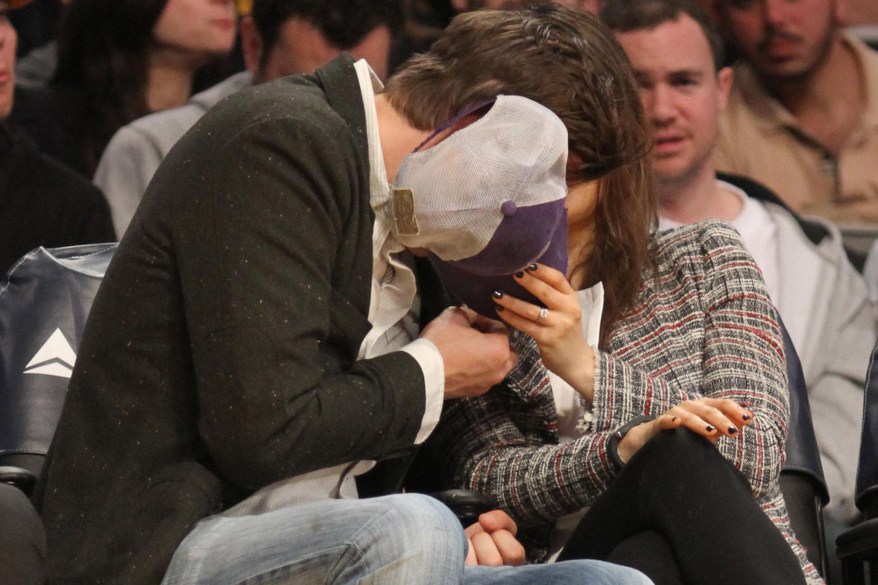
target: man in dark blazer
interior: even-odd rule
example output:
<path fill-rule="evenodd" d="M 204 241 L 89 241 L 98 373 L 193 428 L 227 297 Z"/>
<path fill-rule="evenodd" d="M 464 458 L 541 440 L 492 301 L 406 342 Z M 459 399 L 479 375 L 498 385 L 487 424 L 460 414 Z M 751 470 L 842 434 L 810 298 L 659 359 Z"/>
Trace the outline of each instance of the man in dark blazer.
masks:
<path fill-rule="evenodd" d="M 283 78 L 234 95 L 206 114 L 163 161 L 116 253 L 92 309 L 59 425 L 35 497 L 46 525 L 50 583 L 236 583 L 257 577 L 271 583 L 488 583 L 563 582 L 608 585 L 645 583 L 641 574 L 593 562 L 463 571 L 468 539 L 449 511 L 428 497 L 409 494 L 357 500 L 353 478 L 376 462 L 408 452 L 431 432 L 445 399 L 481 394 L 500 381 L 515 363 L 506 336 L 465 309 L 447 309 L 418 334 L 416 314 L 437 292 L 425 290 L 417 301 L 410 257 L 393 236 L 389 183 L 403 160 L 442 123 L 473 104 L 505 94 L 526 96 L 557 112 L 576 112 L 581 97 L 571 86 L 593 91 L 582 72 L 595 43 L 609 38 L 592 17 L 552 6 L 518 12 L 476 12 L 453 23 L 434 51 L 410 63 L 384 93 L 366 65 L 343 55 L 312 76 Z M 511 519 L 498 511 L 468 530 L 471 564 L 517 564 L 524 558 Z M 405 83 L 422 75 L 437 75 L 438 108 L 411 98 Z M 571 176 L 603 138 L 570 131 Z M 431 139 L 433 145 L 472 121 L 464 118 Z M 513 60 L 508 49 L 524 44 Z"/>

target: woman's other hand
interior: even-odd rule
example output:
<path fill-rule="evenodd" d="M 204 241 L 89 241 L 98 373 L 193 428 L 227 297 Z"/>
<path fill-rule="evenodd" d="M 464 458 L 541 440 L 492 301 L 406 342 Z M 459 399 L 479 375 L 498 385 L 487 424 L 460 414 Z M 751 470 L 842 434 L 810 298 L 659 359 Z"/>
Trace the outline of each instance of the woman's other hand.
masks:
<path fill-rule="evenodd" d="M 743 427 L 752 423 L 753 413 L 736 402 L 728 399 L 701 398 L 694 400 L 686 400 L 672 407 L 662 415 L 653 420 L 632 428 L 619 442 L 617 448 L 620 459 L 627 463 L 633 455 L 660 431 L 683 426 L 713 442 L 723 436 L 734 437 L 739 435 Z"/>
<path fill-rule="evenodd" d="M 465 533 L 469 542 L 469 546 L 465 564 L 469 566 L 479 565 L 496 566 L 508 565 L 517 566 L 525 563 L 525 549 L 516 538 L 517 526 L 513 519 L 505 512 L 498 510 L 493 510 L 480 515 L 477 522 L 466 528 Z"/>
<path fill-rule="evenodd" d="M 497 306 L 498 316 L 507 324 L 531 336 L 536 342 L 546 367 L 571 385 L 590 404 L 593 398 L 595 358 L 594 353 L 587 343 L 582 331 L 582 311 L 574 290 L 562 272 L 541 264 L 531 264 L 527 269 L 516 274 L 515 280 L 544 304 L 545 308 L 513 297 L 502 291 L 495 291 L 493 300 Z"/>

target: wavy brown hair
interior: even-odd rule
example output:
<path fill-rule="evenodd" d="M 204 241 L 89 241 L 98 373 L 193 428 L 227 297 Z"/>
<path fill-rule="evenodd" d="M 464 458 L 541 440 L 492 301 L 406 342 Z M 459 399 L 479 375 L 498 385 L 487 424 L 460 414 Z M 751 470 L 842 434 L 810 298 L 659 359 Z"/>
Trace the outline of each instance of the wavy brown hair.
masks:
<path fill-rule="evenodd" d="M 103 150 L 115 132 L 124 125 L 151 112 L 147 103 L 149 55 L 154 43 L 154 29 L 169 0 L 74 0 L 64 9 L 58 31 L 58 66 L 51 85 L 72 88 L 81 99 L 82 117 L 75 130 L 79 133 L 81 150 L 80 170 L 89 177 L 93 175 Z M 221 79 L 223 71 L 218 67 L 212 72 L 207 65 L 200 70 L 205 74 L 197 83 L 211 85 Z M 221 62 L 218 56 L 214 63 Z"/>
<path fill-rule="evenodd" d="M 386 99 L 418 129 L 430 131 L 470 105 L 501 94 L 526 96 L 553 110 L 565 122 L 569 135 L 568 184 L 600 179 L 595 211 L 596 230 L 592 254 L 580 265 L 571 267 L 571 275 L 581 270 L 587 284 L 603 281 L 606 290 L 601 339 L 606 340 L 611 327 L 635 301 L 645 271 L 650 265 L 650 239 L 656 223 L 657 204 L 648 155 L 651 144 L 638 91 L 627 56 L 610 31 L 591 14 L 558 5 L 540 5 L 521 10 L 479 11 L 462 14 L 454 19 L 428 53 L 411 57 L 390 80 L 385 91 Z"/>

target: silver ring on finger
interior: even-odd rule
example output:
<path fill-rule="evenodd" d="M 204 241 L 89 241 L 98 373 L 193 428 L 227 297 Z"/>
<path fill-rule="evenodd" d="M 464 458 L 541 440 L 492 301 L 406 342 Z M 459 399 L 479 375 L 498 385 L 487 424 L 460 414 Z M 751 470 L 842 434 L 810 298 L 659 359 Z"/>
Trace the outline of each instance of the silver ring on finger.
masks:
<path fill-rule="evenodd" d="M 545 307 L 541 307 L 543 308 L 540 308 L 538 316 L 535 321 L 536 324 L 539 324 L 547 319 L 549 312 L 549 310 Z"/>

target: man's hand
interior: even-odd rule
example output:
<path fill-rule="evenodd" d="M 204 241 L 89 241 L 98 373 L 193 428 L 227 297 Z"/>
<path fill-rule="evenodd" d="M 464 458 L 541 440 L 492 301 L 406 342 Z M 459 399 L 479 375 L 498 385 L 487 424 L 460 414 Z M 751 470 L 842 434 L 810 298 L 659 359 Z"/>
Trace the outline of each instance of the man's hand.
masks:
<path fill-rule="evenodd" d="M 516 540 L 517 527 L 514 521 L 504 512 L 500 510 L 494 510 L 480 515 L 478 522 L 465 529 L 469 544 L 468 552 L 465 564 L 469 566 L 478 565 L 496 566 L 507 565 L 517 566 L 523 564 L 525 560 L 525 554 L 524 547 Z"/>
<path fill-rule="evenodd" d="M 434 344 L 442 356 L 445 372 L 445 399 L 482 395 L 493 386 L 501 382 L 516 363 L 517 356 L 509 347 L 508 334 L 502 325 L 484 318 L 467 308 L 448 308 L 424 328 L 421 336 Z"/>

